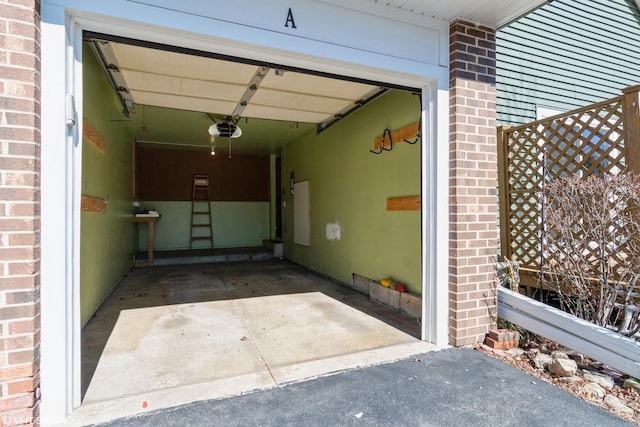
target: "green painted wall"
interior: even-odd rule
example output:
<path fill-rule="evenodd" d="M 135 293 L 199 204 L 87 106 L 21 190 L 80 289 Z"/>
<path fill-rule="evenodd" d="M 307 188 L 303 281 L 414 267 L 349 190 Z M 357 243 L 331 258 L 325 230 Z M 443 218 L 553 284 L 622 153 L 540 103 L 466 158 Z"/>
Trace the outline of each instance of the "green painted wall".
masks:
<path fill-rule="evenodd" d="M 283 182 L 286 206 L 283 211 L 283 238 L 285 257 L 345 283 L 351 283 L 353 273 L 374 279 L 390 277 L 407 284 L 412 292 L 421 293 L 421 228 L 419 211 L 386 211 L 387 197 L 420 195 L 420 144 L 410 145 L 406 143 L 394 144 L 392 151 L 376 155 L 369 152 L 373 147 L 375 137 L 382 134 L 385 128 L 396 129 L 416 122 L 420 115 L 420 98 L 405 92 L 392 91 L 319 134 L 312 132 L 284 148 L 283 156 Z M 295 171 L 296 182 L 310 180 L 310 199 L 311 245 L 307 247 L 293 243 L 293 209 L 294 199 L 289 190 L 289 173 Z M 341 240 L 327 240 L 325 227 L 330 223 L 339 223 L 341 230 Z"/>
<path fill-rule="evenodd" d="M 211 206 L 214 242 L 215 248 L 262 246 L 262 240 L 269 238 L 269 219 L 270 202 L 211 202 Z M 154 249 L 161 250 L 190 249 L 191 202 L 165 201 L 141 201 L 141 208 L 157 210 L 162 216 L 155 225 L 154 240 Z M 144 224 L 139 224 L 138 233 L 138 247 L 142 250 L 147 250 L 148 244 L 148 227 Z M 208 242 L 196 242 L 195 247 L 209 247 Z"/>
<path fill-rule="evenodd" d="M 563 111 L 571 110 L 620 95 L 623 88 L 640 83 L 640 13 L 633 0 L 554 0 L 499 30 L 496 35 L 496 61 L 497 124 L 518 125 L 536 120 L 536 107 L 541 106 Z"/>
<path fill-rule="evenodd" d="M 91 50 L 86 45 L 83 51 L 83 78 L 84 110 L 82 115 L 107 142 L 107 154 L 102 153 L 84 139 L 82 150 L 82 194 L 107 200 L 107 213 L 81 212 L 80 272 L 81 322 L 85 324 L 105 299 L 131 268 L 135 249 L 134 226 L 130 219 L 133 212 L 133 179 L 132 138 L 122 122 L 121 109 L 114 94 L 97 63 Z"/>

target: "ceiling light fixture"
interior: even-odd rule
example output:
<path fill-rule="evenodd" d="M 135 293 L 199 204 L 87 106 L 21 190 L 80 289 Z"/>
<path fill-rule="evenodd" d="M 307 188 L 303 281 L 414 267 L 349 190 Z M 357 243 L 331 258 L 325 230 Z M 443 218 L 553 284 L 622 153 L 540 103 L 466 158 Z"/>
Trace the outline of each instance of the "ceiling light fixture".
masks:
<path fill-rule="evenodd" d="M 240 137 L 242 134 L 241 128 L 231 121 L 228 120 L 221 123 L 215 123 L 208 127 L 208 133 L 210 134 L 211 154 L 213 156 L 215 156 L 216 138 L 221 137 L 226 137 L 229 139 L 228 158 L 232 158 L 231 151 L 231 139 Z"/>
<path fill-rule="evenodd" d="M 240 127 L 233 123 L 229 121 L 224 121 L 226 122 L 212 124 L 208 129 L 208 131 L 212 138 L 222 137 L 237 138 L 242 135 L 242 131 Z"/>

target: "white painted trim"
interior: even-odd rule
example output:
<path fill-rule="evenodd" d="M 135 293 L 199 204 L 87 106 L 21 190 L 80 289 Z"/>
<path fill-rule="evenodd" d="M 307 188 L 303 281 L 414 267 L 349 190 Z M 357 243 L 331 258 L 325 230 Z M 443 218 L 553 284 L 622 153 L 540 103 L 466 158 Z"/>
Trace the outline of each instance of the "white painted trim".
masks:
<path fill-rule="evenodd" d="M 433 310 L 437 311 L 437 339 L 433 342 L 440 346 L 449 345 L 449 214 L 449 188 L 450 184 L 449 175 L 449 82 L 448 78 L 438 82 L 440 86 L 434 88 L 437 92 L 437 123 L 436 172 L 437 181 L 435 187 L 436 197 L 433 215 L 436 217 L 436 240 L 434 244 L 437 252 L 437 284 L 439 291 Z"/>
<path fill-rule="evenodd" d="M 76 125 L 74 129 L 73 139 L 70 143 L 71 157 L 69 182 L 72 188 L 70 213 L 71 219 L 70 227 L 72 238 L 71 265 L 70 264 L 72 294 L 69 298 L 70 309 L 66 326 L 71 328 L 71 342 L 69 350 L 72 362 L 70 369 L 72 376 L 70 387 L 71 391 L 72 406 L 75 408 L 81 404 L 81 310 L 80 283 L 80 258 L 81 224 L 82 163 L 83 99 L 82 30 L 75 22 L 68 20 L 67 27 L 72 35 L 70 44 L 67 48 L 68 52 L 67 56 L 68 84 L 68 92 L 74 96 L 76 107 Z"/>
<path fill-rule="evenodd" d="M 423 102 L 422 122 L 421 179 L 422 196 L 421 213 L 422 235 L 422 340 L 441 346 L 448 345 L 448 142 L 448 92 L 440 90 L 438 84 L 434 83 L 423 88 L 422 98 Z"/>
<path fill-rule="evenodd" d="M 540 120 L 557 115 L 564 113 L 566 110 L 565 111 L 553 108 L 540 105 L 536 105 L 536 120 Z"/>
<path fill-rule="evenodd" d="M 423 263 L 423 288 L 435 296 L 423 299 L 423 328 L 429 329 L 428 334 L 423 331 L 423 339 L 438 344 L 447 344 L 447 263 L 446 236 L 447 222 L 448 162 L 443 162 L 442 151 L 437 149 L 448 136 L 448 111 L 442 97 L 442 89 L 436 88 L 436 81 L 445 87 L 448 80 L 448 67 L 401 60 L 389 61 L 389 57 L 380 63 L 391 67 L 386 69 L 372 64 L 386 56 L 370 52 L 366 58 L 348 58 L 348 62 L 311 55 L 220 39 L 210 35 L 198 34 L 70 9 L 59 4 L 71 3 L 80 8 L 86 5 L 99 8 L 113 8 L 112 2 L 89 3 L 61 0 L 58 5 L 44 0 L 42 7 L 42 266 L 41 286 L 42 292 L 41 422 L 43 426 L 57 424 L 80 404 L 80 296 L 79 275 L 81 144 L 74 145 L 81 134 L 81 119 L 72 131 L 66 128 L 64 112 L 67 92 L 75 96 L 77 111 L 82 111 L 81 30 L 89 30 L 286 65 L 416 88 L 424 87 L 423 98 L 429 100 L 428 114 L 423 110 L 423 125 L 429 129 L 429 142 L 422 144 L 429 166 L 423 165 L 423 172 L 429 171 L 428 181 L 423 181 L 423 189 L 438 192 L 423 211 L 423 227 L 429 224 L 428 238 L 423 237 L 424 255 L 429 254 L 429 260 Z M 66 86 L 61 84 L 62 76 L 66 76 Z"/>
<path fill-rule="evenodd" d="M 417 14 L 398 7 L 390 7 L 386 4 L 381 2 L 364 2 L 360 0 L 316 0 L 316 1 L 329 4 L 343 8 L 396 20 L 405 24 L 432 27 L 445 26 L 448 28 L 448 23 L 446 20 L 432 17 L 421 14 Z"/>
<path fill-rule="evenodd" d="M 633 377 L 640 378 L 640 343 L 630 338 L 625 337 L 615 332 L 596 325 L 500 286 L 498 293 L 498 316 L 503 319 L 514 323 L 524 328 L 584 354 L 623 372 Z"/>
<path fill-rule="evenodd" d="M 440 65 L 448 68 L 449 56 L 449 23 L 448 21 L 410 12 L 401 8 L 392 7 L 378 2 L 363 2 L 359 0 L 315 0 L 320 2 L 333 5 L 344 9 L 348 9 L 359 12 L 397 21 L 405 25 L 412 25 L 434 29 L 438 29 L 444 36 L 440 37 L 438 46 L 439 56 L 438 60 Z"/>
<path fill-rule="evenodd" d="M 108 2 L 88 2 L 80 0 L 56 0 L 57 4 L 68 7 L 77 23 L 87 30 L 201 50 L 348 76 L 377 80 L 383 75 L 386 82 L 420 88 L 425 84 L 425 78 L 447 78 L 448 66 L 439 64 L 446 57 L 448 62 L 448 27 L 444 22 L 431 26 L 411 25 L 392 19 L 354 11 L 343 7 L 335 11 L 337 6 L 313 1 L 301 1 L 293 8 L 309 15 L 307 26 L 299 26 L 295 34 L 282 32 L 280 17 L 275 18 L 273 10 L 290 5 L 284 0 L 272 0 L 266 8 L 264 2 L 253 0 L 244 4 L 254 12 L 248 15 L 243 8 L 214 6 L 203 0 L 184 0 L 178 4 L 174 2 L 143 0 L 112 0 Z M 398 50 L 389 46 L 390 41 L 402 36 L 409 39 L 402 45 L 404 53 L 398 57 Z M 352 46 L 333 39 L 348 32 L 358 43 Z M 337 25 L 335 20 L 345 14 L 353 21 Z M 216 9 L 220 16 L 212 17 L 212 9 Z M 385 28 L 385 33 L 370 29 Z M 263 14 L 260 22 L 255 19 Z M 45 5 L 53 0 L 44 0 Z"/>
<path fill-rule="evenodd" d="M 75 379 L 73 373 L 79 352 L 78 319 L 74 319 L 75 273 L 78 256 L 77 235 L 78 226 L 74 210 L 79 200 L 74 205 L 73 166 L 73 142 L 79 131 L 79 126 L 67 127 L 65 117 L 66 93 L 72 94 L 77 81 L 69 69 L 74 67 L 72 44 L 80 37 L 77 28 L 67 21 L 63 8 L 42 5 L 43 22 L 41 27 L 42 65 L 43 70 L 41 100 L 42 115 L 41 130 L 41 357 L 40 361 L 41 389 L 40 417 L 42 425 L 59 423 L 71 412 L 76 394 L 74 390 L 74 382 L 79 385 L 79 378 Z"/>
<path fill-rule="evenodd" d="M 130 38 L 150 41 L 171 46 L 177 46 L 243 58 L 250 58 L 255 60 L 322 72 L 342 76 L 355 77 L 375 81 L 382 81 L 392 84 L 418 88 L 423 86 L 426 80 L 432 80 L 438 78 L 448 78 L 448 67 L 427 64 L 372 54 L 365 65 L 343 62 L 350 59 L 346 53 L 340 60 L 329 59 L 303 53 L 289 52 L 281 49 L 235 44 L 209 36 L 163 31 L 159 28 L 133 27 L 117 20 L 105 21 L 105 17 L 99 17 L 81 13 L 73 17 L 85 30 L 108 34 L 114 34 Z M 395 69 L 407 69 L 409 73 L 381 68 L 381 64 L 388 64 L 393 65 Z M 422 74 L 430 76 L 426 79 Z"/>
<path fill-rule="evenodd" d="M 433 218 L 432 211 L 431 183 L 433 179 L 430 174 L 433 169 L 432 165 L 434 140 L 432 113 L 434 106 L 433 92 L 431 86 L 427 86 L 422 89 L 421 135 L 421 250 L 422 254 L 421 265 L 422 291 L 421 324 L 421 339 L 431 343 L 435 337 L 435 332 L 431 326 L 432 322 L 431 318 L 437 289 L 433 270 L 435 264 L 433 247 L 431 243 L 434 230 L 431 220 Z"/>

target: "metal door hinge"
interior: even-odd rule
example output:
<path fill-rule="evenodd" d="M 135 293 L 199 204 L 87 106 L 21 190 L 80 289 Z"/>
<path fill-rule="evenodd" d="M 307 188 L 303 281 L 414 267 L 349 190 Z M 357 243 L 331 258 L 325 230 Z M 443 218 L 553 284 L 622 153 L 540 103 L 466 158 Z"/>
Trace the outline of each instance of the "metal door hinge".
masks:
<path fill-rule="evenodd" d="M 76 124 L 76 119 L 75 100 L 73 94 L 66 94 L 65 117 L 67 127 L 74 127 Z"/>

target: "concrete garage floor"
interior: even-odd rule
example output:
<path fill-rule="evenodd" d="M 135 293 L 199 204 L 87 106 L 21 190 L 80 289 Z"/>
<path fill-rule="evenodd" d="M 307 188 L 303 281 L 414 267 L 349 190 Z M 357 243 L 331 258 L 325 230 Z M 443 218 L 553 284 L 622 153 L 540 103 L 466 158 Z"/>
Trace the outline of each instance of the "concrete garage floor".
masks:
<path fill-rule="evenodd" d="M 82 424 L 94 423 L 201 400 L 222 398 L 268 388 L 358 367 L 387 362 L 432 350 L 433 346 L 419 340 L 419 324 L 372 302 L 367 296 L 286 261 L 265 261 L 261 262 L 167 266 L 133 270 L 122 282 L 85 327 L 82 334 L 82 377 L 83 405 L 73 413 L 73 421 Z"/>

